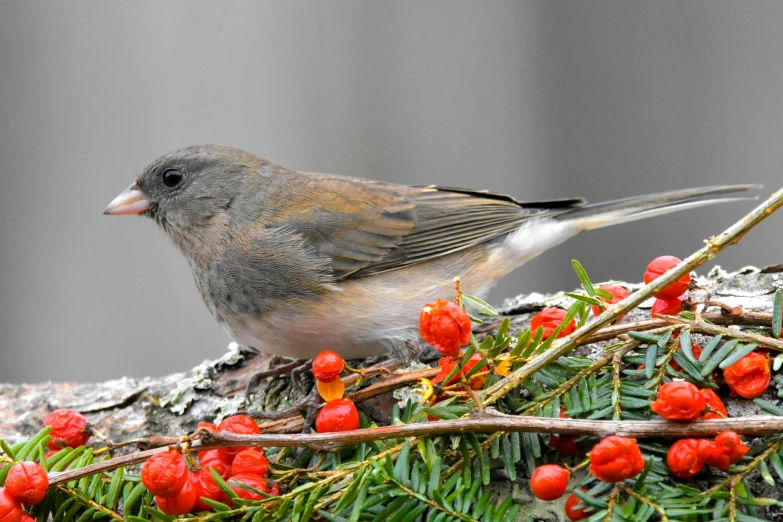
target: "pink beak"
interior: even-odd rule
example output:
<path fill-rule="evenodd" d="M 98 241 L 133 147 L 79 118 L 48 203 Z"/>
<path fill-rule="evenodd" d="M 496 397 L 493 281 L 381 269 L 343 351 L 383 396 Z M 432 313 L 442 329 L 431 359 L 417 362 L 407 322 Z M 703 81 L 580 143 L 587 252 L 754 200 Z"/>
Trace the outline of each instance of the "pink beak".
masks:
<path fill-rule="evenodd" d="M 147 198 L 135 183 L 134 183 L 114 199 L 106 208 L 103 213 L 106 215 L 138 215 L 149 209 L 151 205 L 151 201 Z"/>

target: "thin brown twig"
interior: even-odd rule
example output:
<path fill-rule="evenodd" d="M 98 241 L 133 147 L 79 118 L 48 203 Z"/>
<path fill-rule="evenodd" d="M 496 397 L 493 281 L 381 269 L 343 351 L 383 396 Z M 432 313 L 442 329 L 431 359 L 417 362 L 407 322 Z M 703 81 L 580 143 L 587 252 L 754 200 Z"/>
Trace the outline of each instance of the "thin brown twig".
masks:
<path fill-rule="evenodd" d="M 426 423 L 387 426 L 335 433 L 313 434 L 275 434 L 245 435 L 222 432 L 212 434 L 210 441 L 193 445 L 193 451 L 246 446 L 271 447 L 305 447 L 320 451 L 330 451 L 360 443 L 397 438 L 418 437 L 431 437 L 464 433 L 522 432 L 551 433 L 566 435 L 590 435 L 602 437 L 612 434 L 638 438 L 673 437 L 699 437 L 712 436 L 728 430 L 747 435 L 777 434 L 783 431 L 783 418 L 774 416 L 739 417 L 680 423 L 668 421 L 614 421 L 533 417 L 524 417 L 502 414 L 493 410 L 484 410 L 460 419 Z M 120 467 L 142 463 L 150 457 L 166 448 L 154 449 L 117 457 L 75 470 L 50 474 L 50 483 L 56 485 L 100 472 L 110 471 Z"/>
<path fill-rule="evenodd" d="M 733 330 L 720 326 L 707 323 L 703 321 L 693 321 L 678 317 L 661 315 L 661 318 L 670 323 L 679 324 L 686 324 L 690 326 L 692 330 L 701 333 L 707 333 L 712 335 L 716 335 L 720 334 L 726 337 L 734 338 L 746 343 L 755 343 L 759 345 L 779 351 L 783 351 L 783 340 L 747 332 L 737 330 Z"/>

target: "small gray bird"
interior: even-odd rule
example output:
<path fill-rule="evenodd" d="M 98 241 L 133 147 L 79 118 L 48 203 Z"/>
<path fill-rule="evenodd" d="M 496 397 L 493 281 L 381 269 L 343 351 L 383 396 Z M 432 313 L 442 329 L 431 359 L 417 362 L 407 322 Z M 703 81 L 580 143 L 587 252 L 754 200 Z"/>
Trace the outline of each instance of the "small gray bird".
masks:
<path fill-rule="evenodd" d="M 209 145 L 184 148 L 164 155 L 147 167 L 133 184 L 110 203 L 104 214 L 141 214 L 156 220 L 189 262 L 199 291 L 212 314 L 237 343 L 264 352 L 308 360 L 324 349 L 332 349 L 348 359 L 382 354 L 385 350 L 405 360 L 419 344 L 418 315 L 423 304 L 453 294 L 453 279 L 458 275 L 470 293 L 483 297 L 497 280 L 525 262 L 581 232 L 689 208 L 744 198 L 735 195 L 757 186 L 744 185 L 697 188 L 590 204 L 578 198 L 523 203 L 505 195 L 457 188 L 404 186 L 341 176 L 291 171 L 236 148 Z"/>

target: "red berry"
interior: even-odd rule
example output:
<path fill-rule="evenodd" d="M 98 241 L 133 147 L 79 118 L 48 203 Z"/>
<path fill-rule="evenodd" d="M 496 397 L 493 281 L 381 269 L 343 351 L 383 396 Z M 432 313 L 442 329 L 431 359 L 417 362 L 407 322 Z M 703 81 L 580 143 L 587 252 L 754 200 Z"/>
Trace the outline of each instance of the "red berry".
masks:
<path fill-rule="evenodd" d="M 313 359 L 312 366 L 313 373 L 316 379 L 326 383 L 331 382 L 338 378 L 345 366 L 345 362 L 340 355 L 330 350 L 324 350 Z"/>
<path fill-rule="evenodd" d="M 605 482 L 619 482 L 639 474 L 644 469 L 645 463 L 640 449 L 637 444 L 636 439 L 618 436 L 608 436 L 595 445 L 590 453 L 590 470 L 593 475 Z"/>
<path fill-rule="evenodd" d="M 241 483 L 268 494 L 268 486 L 265 480 L 258 475 L 245 473 L 247 474 L 234 475 L 230 480 L 229 484 L 236 493 L 239 498 L 250 500 L 259 500 L 265 497 L 261 495 L 247 490 L 240 487 L 237 483 Z"/>
<path fill-rule="evenodd" d="M 267 460 L 262 452 L 256 449 L 247 449 L 237 453 L 233 461 L 231 471 L 234 476 L 242 474 L 255 474 L 263 477 L 266 473 L 269 465 Z"/>
<path fill-rule="evenodd" d="M 612 294 L 612 298 L 608 300 L 602 297 L 600 299 L 605 310 L 610 305 L 617 303 L 621 301 L 630 295 L 626 288 L 616 285 L 601 285 L 599 288 Z M 592 308 L 593 314 L 597 316 L 600 315 L 601 311 L 599 307 L 594 305 Z M 620 320 L 623 316 L 623 314 L 616 319 Z"/>
<path fill-rule="evenodd" d="M 566 491 L 570 475 L 568 471 L 559 465 L 551 464 L 546 464 L 536 468 L 531 475 L 530 484 L 531 490 L 536 497 L 542 500 L 549 501 L 555 500 L 561 497 Z"/>
<path fill-rule="evenodd" d="M 211 432 L 217 432 L 217 427 L 215 424 L 211 423 L 203 422 L 199 422 L 197 427 Z"/>
<path fill-rule="evenodd" d="M 213 509 L 204 502 L 201 497 L 220 502 L 223 498 L 223 492 L 213 479 L 208 466 L 204 466 L 200 471 L 188 475 L 196 494 L 196 501 L 193 509 L 196 511 L 213 511 Z"/>
<path fill-rule="evenodd" d="M 644 275 L 644 282 L 648 284 L 681 263 L 681 260 L 673 256 L 659 256 L 651 261 Z M 655 294 L 655 298 L 667 300 L 675 298 L 684 294 L 687 290 L 691 279 L 690 274 L 685 274 L 679 279 Z"/>
<path fill-rule="evenodd" d="M 771 377 L 770 370 L 770 363 L 768 357 L 756 352 L 752 352 L 741 359 L 724 370 L 724 377 L 728 385 L 733 393 L 747 399 L 752 399 L 763 395 L 769 386 Z"/>
<path fill-rule="evenodd" d="M 251 435 L 256 434 L 260 434 L 260 429 L 257 423 L 250 417 L 243 414 L 239 414 L 224 419 L 217 427 L 218 431 L 225 431 L 238 434 L 246 434 Z M 218 450 L 224 460 L 231 462 L 236 454 L 236 453 L 248 447 L 236 447 L 232 448 L 225 448 Z"/>
<path fill-rule="evenodd" d="M 658 299 L 655 300 L 651 310 L 652 317 L 659 315 L 668 315 L 677 316 L 682 310 L 682 303 L 684 298 L 680 296 L 668 300 Z"/>
<path fill-rule="evenodd" d="M 224 479 L 228 478 L 231 474 L 231 460 L 227 458 L 226 454 L 220 450 L 216 449 L 212 450 L 201 451 L 198 455 L 202 468 L 214 467 Z"/>
<path fill-rule="evenodd" d="M 217 431 L 225 431 L 237 434 L 260 434 L 261 432 L 257 423 L 250 417 L 243 414 L 238 414 L 224 419 L 217 427 Z"/>
<path fill-rule="evenodd" d="M 651 404 L 651 410 L 657 413 L 664 418 L 677 421 L 692 420 L 699 418 L 705 410 L 707 405 L 705 397 L 700 392 L 696 386 L 686 381 L 674 381 L 676 382 L 666 383 L 659 389 L 657 399 Z"/>
<path fill-rule="evenodd" d="M 178 452 L 174 450 L 169 450 L 154 455 L 143 464 L 141 472 L 141 478 L 144 485 L 153 495 L 161 497 L 173 497 L 181 490 L 187 481 L 188 473 L 187 464 L 184 457 Z"/>
<path fill-rule="evenodd" d="M 21 518 L 21 522 L 36 522 L 35 519 L 26 513 L 23 513 Z"/>
<path fill-rule="evenodd" d="M 52 438 L 48 445 L 49 449 L 56 450 L 66 447 L 77 447 L 85 445 L 90 438 L 90 434 L 86 418 L 76 411 L 67 409 L 59 409 L 50 413 L 44 421 L 44 426 L 51 426 L 50 435 Z"/>
<path fill-rule="evenodd" d="M 45 497 L 49 483 L 47 474 L 39 463 L 32 462 L 22 462 L 12 465 L 8 473 L 5 484 L 5 492 L 14 497 L 20 502 L 27 505 L 34 505 L 40 503 Z"/>
<path fill-rule="evenodd" d="M 557 327 L 559 327 L 567 314 L 567 311 L 556 307 L 550 307 L 544 309 L 534 316 L 530 323 L 530 330 L 535 334 L 539 327 L 543 328 L 543 338 L 546 339 L 550 337 Z M 558 338 L 566 336 L 573 332 L 575 328 L 575 322 L 573 319 L 569 324 L 561 329 L 557 336 Z"/>
<path fill-rule="evenodd" d="M 316 420 L 316 432 L 321 433 L 348 431 L 358 429 L 360 421 L 358 411 L 352 400 L 346 399 L 335 399 L 325 404 L 318 413 Z"/>
<path fill-rule="evenodd" d="M 23 515 L 23 511 L 19 502 L 2 488 L 0 488 L 0 522 L 20 522 Z"/>
<path fill-rule="evenodd" d="M 169 515 L 183 515 L 188 513 L 193 510 L 198 498 L 196 489 L 190 480 L 186 480 L 179 492 L 174 495 L 169 497 L 155 496 L 155 500 L 157 505 L 160 510 Z"/>
<path fill-rule="evenodd" d="M 710 410 L 704 413 L 699 417 L 702 419 L 713 419 L 724 418 L 728 416 L 726 408 L 719 396 L 711 389 L 707 388 L 708 389 L 701 389 L 700 394 L 704 397 L 706 402 Z"/>
<path fill-rule="evenodd" d="M 667 453 L 667 464 L 674 475 L 680 478 L 687 479 L 692 478 L 700 472 L 713 451 L 714 443 L 708 440 L 702 439 L 693 439 L 692 438 L 678 440 L 672 445 Z"/>
<path fill-rule="evenodd" d="M 735 464 L 741 461 L 750 448 L 742 442 L 741 438 L 736 432 L 730 431 L 726 431 L 718 434 L 715 439 L 711 453 L 706 460 L 707 464 L 722 470 L 726 470 L 731 464 Z"/>
<path fill-rule="evenodd" d="M 574 492 L 567 499 L 565 505 L 565 515 L 570 521 L 575 522 L 589 517 L 593 511 L 587 506 L 583 502 Z M 586 492 L 586 488 L 580 488 L 581 491 Z"/>
<path fill-rule="evenodd" d="M 420 334 L 424 340 L 445 356 L 458 357 L 460 348 L 469 342 L 472 327 L 469 316 L 462 308 L 451 302 L 438 298 L 435 303 L 428 303 L 422 309 L 420 315 Z"/>

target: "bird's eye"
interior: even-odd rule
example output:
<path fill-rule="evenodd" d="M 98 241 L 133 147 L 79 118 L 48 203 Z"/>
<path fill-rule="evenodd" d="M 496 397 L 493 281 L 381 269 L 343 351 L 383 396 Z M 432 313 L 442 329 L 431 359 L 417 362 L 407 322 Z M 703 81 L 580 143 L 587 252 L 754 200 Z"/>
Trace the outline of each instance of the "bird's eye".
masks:
<path fill-rule="evenodd" d="M 176 169 L 166 169 L 162 174 L 162 180 L 164 184 L 168 187 L 174 187 L 180 183 L 183 179 L 183 175 L 182 172 Z"/>

